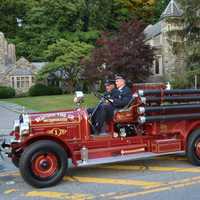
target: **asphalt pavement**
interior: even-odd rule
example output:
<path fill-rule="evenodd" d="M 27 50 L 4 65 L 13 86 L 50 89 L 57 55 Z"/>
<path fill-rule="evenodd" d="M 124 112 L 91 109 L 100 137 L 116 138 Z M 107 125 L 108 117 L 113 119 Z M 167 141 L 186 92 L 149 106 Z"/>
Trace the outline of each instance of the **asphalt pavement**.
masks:
<path fill-rule="evenodd" d="M 1 101 L 0 104 L 0 137 L 4 135 L 8 135 L 9 133 L 12 129 L 14 120 L 18 118 L 17 117 L 19 114 L 16 112 L 12 112 L 14 111 L 9 110 L 3 106 L 2 105 Z"/>
<path fill-rule="evenodd" d="M 0 160 L 0 200 L 52 200 L 69 200 L 110 199 L 159 200 L 200 200 L 200 168 L 192 165 L 188 162 L 184 155 L 180 156 L 168 156 L 131 162 L 109 164 L 105 165 L 100 165 L 87 168 L 73 168 L 69 169 L 62 182 L 53 187 L 42 189 L 37 189 L 27 185 L 21 177 L 17 168 L 15 168 L 9 160 L 10 159 Z M 0 130 L 4 129 L 9 130 L 12 128 L 12 121 L 19 115 L 17 113 L 5 108 L 0 105 Z"/>

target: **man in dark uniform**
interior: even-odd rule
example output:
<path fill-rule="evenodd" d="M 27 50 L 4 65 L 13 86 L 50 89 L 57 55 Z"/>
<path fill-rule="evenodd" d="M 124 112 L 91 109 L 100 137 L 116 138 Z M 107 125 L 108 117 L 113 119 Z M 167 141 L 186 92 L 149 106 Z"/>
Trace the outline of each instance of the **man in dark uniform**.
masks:
<path fill-rule="evenodd" d="M 118 93 L 119 93 L 118 89 L 116 89 L 115 82 L 115 80 L 106 80 L 104 84 L 105 88 L 105 94 L 104 92 L 103 96 L 109 99 L 112 98 L 116 98 L 118 97 Z M 95 109 L 96 108 L 88 108 L 87 111 L 89 115 L 92 115 Z M 95 122 L 97 110 L 96 111 L 92 117 L 93 124 L 96 124 L 96 122 Z"/>
<path fill-rule="evenodd" d="M 106 80 L 104 84 L 105 85 L 105 89 L 106 91 L 103 96 L 104 96 L 110 99 L 111 98 L 117 98 L 119 92 L 115 85 L 115 81 L 113 80 Z"/>
<path fill-rule="evenodd" d="M 110 97 L 108 102 L 105 104 L 101 104 L 98 109 L 95 118 L 96 123 L 95 126 L 96 130 L 98 131 L 100 135 L 105 133 L 105 130 L 103 130 L 103 126 L 105 122 L 107 122 L 113 118 L 115 108 L 116 109 L 120 109 L 124 107 L 129 103 L 132 98 L 132 93 L 131 91 L 126 85 L 125 79 L 121 76 L 116 76 L 115 79 L 115 83 L 118 91 L 116 94 L 118 95 Z"/>

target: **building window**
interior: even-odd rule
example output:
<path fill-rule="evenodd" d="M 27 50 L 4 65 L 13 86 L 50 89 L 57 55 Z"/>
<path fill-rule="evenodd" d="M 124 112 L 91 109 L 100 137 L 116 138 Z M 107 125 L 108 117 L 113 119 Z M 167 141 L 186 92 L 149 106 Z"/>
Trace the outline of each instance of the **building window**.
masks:
<path fill-rule="evenodd" d="M 163 66 L 162 57 L 163 56 L 160 55 L 156 56 L 153 64 L 153 74 L 156 75 L 162 75 L 163 73 Z"/>
<path fill-rule="evenodd" d="M 15 78 L 13 77 L 11 77 L 11 84 L 12 88 L 15 88 Z"/>
<path fill-rule="evenodd" d="M 155 61 L 155 74 L 160 74 L 160 71 L 159 62 L 157 58 Z"/>
<path fill-rule="evenodd" d="M 17 88 L 20 88 L 20 77 L 17 77 Z"/>
<path fill-rule="evenodd" d="M 33 80 L 32 76 L 15 76 L 11 77 L 11 83 L 12 87 L 16 89 L 29 88 L 32 86 L 32 80 Z"/>

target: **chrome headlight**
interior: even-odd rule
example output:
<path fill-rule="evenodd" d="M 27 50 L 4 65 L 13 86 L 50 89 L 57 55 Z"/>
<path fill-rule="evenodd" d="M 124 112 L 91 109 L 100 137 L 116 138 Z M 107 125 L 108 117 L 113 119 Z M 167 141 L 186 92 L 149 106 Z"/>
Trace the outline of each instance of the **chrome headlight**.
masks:
<path fill-rule="evenodd" d="M 20 125 L 20 121 L 19 120 L 15 120 L 14 123 L 13 129 L 14 131 L 19 129 Z"/>
<path fill-rule="evenodd" d="M 25 135 L 29 133 L 29 124 L 25 123 L 22 123 L 20 126 L 20 134 L 21 136 Z"/>
<path fill-rule="evenodd" d="M 20 125 L 20 136 L 23 136 L 29 133 L 29 116 L 27 114 L 23 114 L 22 118 L 23 116 L 23 121 Z"/>

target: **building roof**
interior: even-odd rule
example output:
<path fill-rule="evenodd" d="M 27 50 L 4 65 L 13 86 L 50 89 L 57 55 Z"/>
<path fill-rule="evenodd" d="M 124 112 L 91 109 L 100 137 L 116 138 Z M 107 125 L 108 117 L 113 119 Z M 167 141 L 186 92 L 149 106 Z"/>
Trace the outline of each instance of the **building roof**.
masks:
<path fill-rule="evenodd" d="M 47 63 L 48 65 L 48 62 L 32 62 L 32 64 L 36 67 L 37 71 L 41 70 Z"/>
<path fill-rule="evenodd" d="M 166 8 L 163 13 L 162 13 L 160 18 L 162 19 L 166 17 L 178 17 L 182 16 L 183 12 L 180 8 L 178 4 L 177 4 L 175 0 L 171 0 Z"/>
<path fill-rule="evenodd" d="M 159 22 L 153 25 L 150 25 L 145 28 L 144 32 L 146 40 L 148 40 L 160 34 L 161 32 L 161 21 L 159 21 Z"/>
<path fill-rule="evenodd" d="M 32 70 L 33 69 L 27 68 L 16 68 L 14 71 L 13 75 L 17 76 L 21 76 L 32 75 L 34 74 Z"/>
<path fill-rule="evenodd" d="M 162 14 L 160 18 L 161 20 L 155 24 L 154 25 L 150 25 L 145 28 L 144 32 L 146 40 L 148 40 L 152 38 L 157 36 L 158 35 L 162 32 L 162 28 L 161 24 L 163 19 L 167 17 L 178 17 L 182 16 L 183 12 L 178 5 L 175 0 L 171 0 L 166 8 Z"/>
<path fill-rule="evenodd" d="M 23 57 L 21 57 L 16 63 L 16 65 L 9 70 L 9 75 L 20 76 L 28 75 L 32 75 L 36 73 L 36 67 L 26 59 Z"/>

